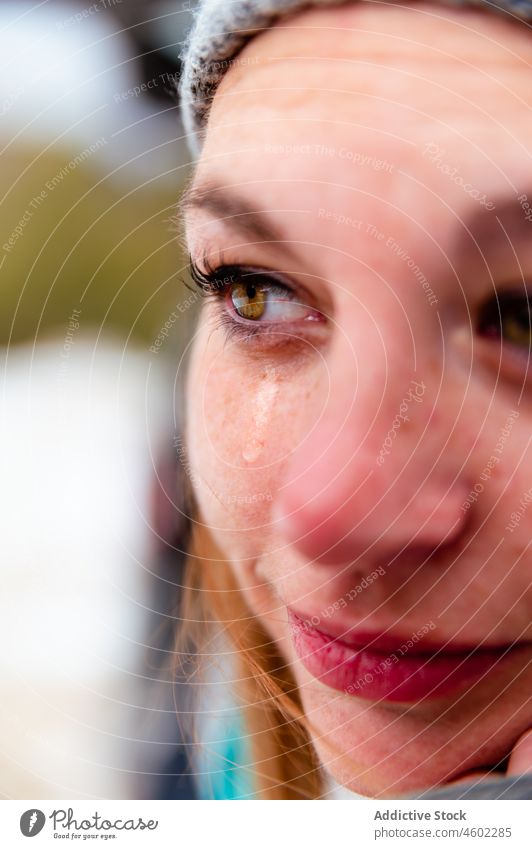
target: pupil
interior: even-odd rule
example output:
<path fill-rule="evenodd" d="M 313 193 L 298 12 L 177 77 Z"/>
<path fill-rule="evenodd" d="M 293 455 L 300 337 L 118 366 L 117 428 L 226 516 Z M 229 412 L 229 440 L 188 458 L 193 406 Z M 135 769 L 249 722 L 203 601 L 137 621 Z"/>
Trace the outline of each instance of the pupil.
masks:
<path fill-rule="evenodd" d="M 250 280 L 244 281 L 233 284 L 231 295 L 234 307 L 241 317 L 251 320 L 257 320 L 263 317 L 266 310 L 266 293 L 264 289 L 260 284 Z"/>

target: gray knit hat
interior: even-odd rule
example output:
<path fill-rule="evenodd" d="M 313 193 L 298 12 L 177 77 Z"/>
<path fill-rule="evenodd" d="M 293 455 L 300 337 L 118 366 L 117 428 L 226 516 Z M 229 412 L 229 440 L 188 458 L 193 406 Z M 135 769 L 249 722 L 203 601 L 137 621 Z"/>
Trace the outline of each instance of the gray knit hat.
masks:
<path fill-rule="evenodd" d="M 180 95 L 183 121 L 192 153 L 197 156 L 201 149 L 207 116 L 216 90 L 224 74 L 237 54 L 255 34 L 270 26 L 282 16 L 313 6 L 337 5 L 354 0 L 200 0 L 195 11 L 195 21 L 181 55 L 183 66 L 180 84 Z M 532 21 L 532 0 L 438 0 L 457 5 L 478 5 L 510 17 Z"/>

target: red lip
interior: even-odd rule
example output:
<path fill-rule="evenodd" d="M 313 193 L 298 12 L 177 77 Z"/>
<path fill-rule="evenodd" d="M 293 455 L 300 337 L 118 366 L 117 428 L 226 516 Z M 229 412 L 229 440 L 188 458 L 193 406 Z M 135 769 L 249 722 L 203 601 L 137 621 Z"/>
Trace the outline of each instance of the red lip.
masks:
<path fill-rule="evenodd" d="M 353 632 L 341 639 L 319 630 L 289 609 L 290 628 L 295 650 L 306 669 L 319 680 L 338 691 L 368 699 L 395 702 L 411 702 L 426 698 L 436 698 L 471 685 L 495 669 L 502 660 L 515 654 L 511 645 L 481 648 L 452 645 L 438 646 L 430 642 L 430 630 L 422 629 L 403 638 L 392 636 Z M 517 644 L 514 648 L 522 648 L 524 644 Z"/>

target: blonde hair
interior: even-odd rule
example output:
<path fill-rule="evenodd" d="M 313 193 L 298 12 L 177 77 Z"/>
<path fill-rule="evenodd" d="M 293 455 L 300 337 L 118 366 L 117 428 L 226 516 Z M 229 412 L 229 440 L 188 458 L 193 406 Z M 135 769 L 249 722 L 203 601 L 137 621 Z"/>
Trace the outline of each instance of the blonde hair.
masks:
<path fill-rule="evenodd" d="M 222 628 L 233 652 L 236 663 L 235 699 L 241 708 L 245 730 L 252 756 L 252 778 L 255 799 L 304 799 L 320 797 L 322 790 L 321 769 L 308 732 L 296 685 L 288 668 L 261 624 L 250 612 L 238 587 L 229 564 L 220 557 L 206 528 L 196 523 L 191 536 L 183 583 L 175 645 L 177 672 L 182 676 L 190 656 L 201 677 L 201 664 L 216 652 L 213 648 L 213 636 Z M 193 727 L 185 728 L 186 737 L 192 741 L 192 750 L 202 743 Z"/>

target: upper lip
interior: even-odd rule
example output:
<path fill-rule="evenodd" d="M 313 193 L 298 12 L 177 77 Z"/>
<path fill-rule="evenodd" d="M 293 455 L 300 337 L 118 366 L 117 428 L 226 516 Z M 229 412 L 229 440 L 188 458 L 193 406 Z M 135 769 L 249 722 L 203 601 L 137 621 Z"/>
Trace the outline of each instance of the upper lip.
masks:
<path fill-rule="evenodd" d="M 329 622 L 324 628 L 321 622 L 315 625 L 312 622 L 313 616 L 304 614 L 289 608 L 289 612 L 294 623 L 304 627 L 307 623 L 309 629 L 318 632 L 332 641 L 344 644 L 355 649 L 370 650 L 379 653 L 397 650 L 412 638 L 413 634 L 423 629 L 424 625 L 412 626 L 411 631 L 398 634 L 387 629 L 384 631 L 372 631 L 359 629 L 355 627 L 342 627 Z M 438 642 L 430 638 L 430 632 L 419 639 L 411 648 L 409 653 L 419 655 L 450 654 L 465 655 L 475 651 L 480 651 L 500 653 L 510 649 L 525 645 L 532 645 L 531 641 L 505 641 L 495 642 L 481 641 L 477 643 L 453 641 L 451 637 Z"/>

